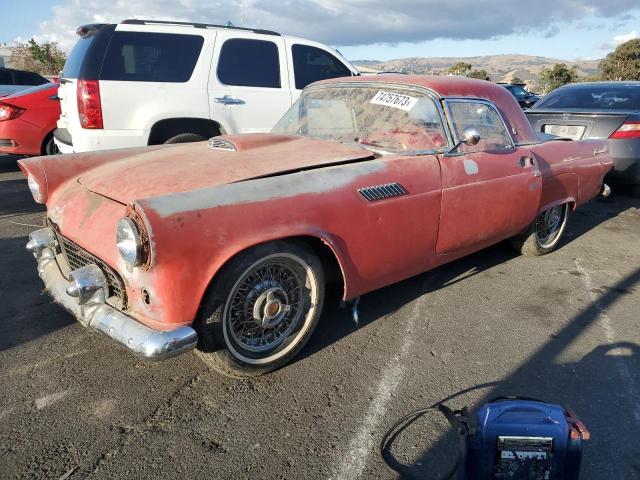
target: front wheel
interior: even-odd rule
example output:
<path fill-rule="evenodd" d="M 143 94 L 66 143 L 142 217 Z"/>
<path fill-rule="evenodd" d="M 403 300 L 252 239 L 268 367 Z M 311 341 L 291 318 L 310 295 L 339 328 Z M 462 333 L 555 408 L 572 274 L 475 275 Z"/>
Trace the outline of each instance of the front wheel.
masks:
<path fill-rule="evenodd" d="M 511 244 L 516 250 L 525 255 L 532 256 L 540 256 L 551 252 L 557 248 L 566 228 L 569 210 L 569 204 L 565 203 L 551 208 L 539 214 L 529 228 L 522 234 L 511 239 Z"/>
<path fill-rule="evenodd" d="M 313 251 L 303 244 L 287 241 L 278 241 L 252 248 L 231 260 L 214 280 L 202 306 L 197 325 L 201 339 L 200 352 L 205 362 L 219 372 L 234 377 L 252 377 L 270 372 L 288 363 L 303 347 L 309 339 L 319 321 L 324 299 L 324 275 L 321 263 Z"/>

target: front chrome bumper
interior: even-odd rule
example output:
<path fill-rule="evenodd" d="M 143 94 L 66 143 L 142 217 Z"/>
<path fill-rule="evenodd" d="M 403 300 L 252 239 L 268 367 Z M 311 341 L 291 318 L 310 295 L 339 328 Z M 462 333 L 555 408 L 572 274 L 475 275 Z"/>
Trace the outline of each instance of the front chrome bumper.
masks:
<path fill-rule="evenodd" d="M 185 326 L 169 331 L 156 330 L 146 326 L 106 303 L 107 283 L 103 273 L 94 263 L 73 271 L 69 275 L 70 281 L 65 278 L 58 264 L 55 251 L 56 245 L 55 234 L 51 228 L 44 228 L 31 233 L 26 249 L 33 253 L 38 263 L 38 272 L 53 299 L 76 317 L 80 323 L 103 333 L 138 356 L 152 360 L 161 360 L 175 356 L 194 348 L 197 343 L 197 333 L 193 328 Z"/>

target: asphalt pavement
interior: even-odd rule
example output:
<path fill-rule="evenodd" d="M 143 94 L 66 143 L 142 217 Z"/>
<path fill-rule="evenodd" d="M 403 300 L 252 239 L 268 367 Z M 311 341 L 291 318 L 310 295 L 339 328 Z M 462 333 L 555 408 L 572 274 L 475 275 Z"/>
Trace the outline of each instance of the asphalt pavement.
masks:
<path fill-rule="evenodd" d="M 364 296 L 360 304 L 361 327 L 354 326 L 348 310 L 339 308 L 338 292 L 331 290 L 317 333 L 294 363 L 265 377 L 241 381 L 217 375 L 195 351 L 161 363 L 141 362 L 100 335 L 84 328 L 43 293 L 33 258 L 23 249 L 29 232 L 41 225 L 43 210 L 33 202 L 14 158 L 0 158 L 0 478 L 109 479 L 117 478 L 300 479 L 381 479 L 398 477 L 386 468 L 377 451 L 381 435 L 396 418 L 462 390 L 493 381 L 500 384 L 471 391 L 448 402 L 453 407 L 476 407 L 495 395 L 523 395 L 565 404 L 577 412 L 592 434 L 584 449 L 582 479 L 640 479 L 640 200 L 615 191 L 609 199 L 597 199 L 571 215 L 566 241 L 558 251 L 540 258 L 521 257 L 503 243 L 414 278 Z M 418 478 L 436 478 L 455 459 L 455 436 L 440 418 L 426 416 L 411 424 L 397 439 L 391 452 Z"/>

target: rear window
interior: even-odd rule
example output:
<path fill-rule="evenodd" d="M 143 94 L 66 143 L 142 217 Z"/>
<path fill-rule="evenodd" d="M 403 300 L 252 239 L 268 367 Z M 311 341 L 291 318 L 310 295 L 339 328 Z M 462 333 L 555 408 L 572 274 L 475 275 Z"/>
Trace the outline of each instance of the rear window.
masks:
<path fill-rule="evenodd" d="M 85 55 L 96 37 L 91 35 L 79 39 L 72 50 L 67 59 L 61 73 L 61 78 L 72 79 L 76 79 L 79 77 Z"/>
<path fill-rule="evenodd" d="M 318 48 L 306 45 L 293 44 L 292 49 L 294 72 L 296 89 L 302 89 L 309 84 L 320 80 L 340 77 L 351 76 L 351 71 L 339 60 L 328 52 Z"/>
<path fill-rule="evenodd" d="M 12 85 L 14 84 L 12 76 L 11 71 L 7 70 L 0 70 L 0 85 Z"/>
<path fill-rule="evenodd" d="M 217 75 L 220 82 L 226 85 L 233 86 L 261 87 L 266 88 L 281 88 L 278 46 L 274 43 L 269 41 L 245 39 L 231 39 L 224 43 L 221 50 L 217 70 Z"/>
<path fill-rule="evenodd" d="M 37 74 L 32 72 L 20 71 L 15 71 L 14 74 L 15 83 L 18 85 L 33 86 L 49 83 L 47 79 Z"/>
<path fill-rule="evenodd" d="M 115 32 L 108 48 L 99 78 L 104 80 L 183 83 L 190 79 L 200 54 L 204 41 L 204 37 L 195 35 L 130 32 Z"/>
<path fill-rule="evenodd" d="M 640 110 L 640 86 L 624 85 L 617 86 L 607 85 L 582 85 L 560 88 L 550 93 L 535 105 L 534 109 L 563 109 L 568 108 L 573 109 L 596 110 Z"/>

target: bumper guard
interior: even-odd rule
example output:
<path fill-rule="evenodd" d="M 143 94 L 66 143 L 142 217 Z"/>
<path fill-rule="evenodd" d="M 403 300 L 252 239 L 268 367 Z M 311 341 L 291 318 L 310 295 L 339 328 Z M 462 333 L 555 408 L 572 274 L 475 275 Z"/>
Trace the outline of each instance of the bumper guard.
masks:
<path fill-rule="evenodd" d="M 161 360 L 178 355 L 194 348 L 197 343 L 197 333 L 193 328 L 185 326 L 169 331 L 156 330 L 146 326 L 106 303 L 107 282 L 101 270 L 94 264 L 87 265 L 69 273 L 70 281 L 65 278 L 57 262 L 55 253 L 56 239 L 52 228 L 44 228 L 31 233 L 26 249 L 32 252 L 38 263 L 38 272 L 53 299 L 76 317 L 80 323 L 103 333 L 138 356 L 151 360 Z"/>

